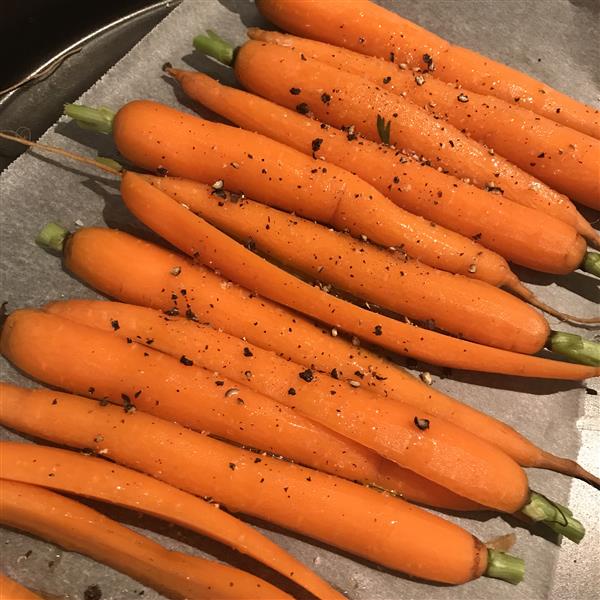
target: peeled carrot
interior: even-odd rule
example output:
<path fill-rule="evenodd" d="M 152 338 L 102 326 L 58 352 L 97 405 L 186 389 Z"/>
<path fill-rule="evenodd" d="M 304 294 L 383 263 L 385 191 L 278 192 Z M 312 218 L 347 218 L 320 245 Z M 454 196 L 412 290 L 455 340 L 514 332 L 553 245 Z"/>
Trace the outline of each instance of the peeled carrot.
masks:
<path fill-rule="evenodd" d="M 1 441 L 0 446 L 0 479 L 35 485 L 111 503 L 157 517 L 214 539 L 247 555 L 279 572 L 320 598 L 342 598 L 339 594 L 300 562 L 255 529 L 211 504 L 153 478 L 113 463 L 69 451 L 36 444 L 29 444 Z M 20 393 L 6 387 L 6 393 Z"/>
<path fill-rule="evenodd" d="M 397 570 L 422 578 L 450 583 L 463 583 L 489 571 L 496 555 L 463 529 L 430 513 L 402 501 L 349 482 L 280 460 L 241 449 L 185 429 L 180 426 L 140 412 L 124 414 L 122 409 L 81 398 L 44 390 L 31 391 L 3 385 L 3 392 L 0 396 L 0 419 L 5 425 L 50 441 L 77 448 L 89 448 L 102 453 L 118 463 L 129 466 L 196 495 L 211 497 L 231 510 L 258 517 Z M 514 563 L 501 570 L 501 574 L 518 572 Z"/>
<path fill-rule="evenodd" d="M 478 239 L 482 246 L 497 252 L 499 257 L 487 251 L 473 264 L 468 253 L 450 253 L 445 259 L 446 270 L 486 281 L 492 285 L 505 286 L 540 307 L 540 303 L 519 280 L 502 258 L 533 269 L 554 273 L 568 273 L 580 265 L 584 257 L 573 251 L 578 235 L 571 226 L 542 212 L 521 205 L 494 193 L 489 193 L 393 150 L 360 137 L 354 132 L 343 132 L 331 126 L 323 127 L 319 122 L 249 93 L 223 85 L 205 74 L 169 68 L 168 72 L 177 79 L 188 96 L 243 128 L 260 133 L 303 152 L 336 164 L 360 176 L 401 207 L 469 237 Z"/>
<path fill-rule="evenodd" d="M 384 88 L 406 98 L 435 115 L 447 121 L 474 139 L 486 145 L 522 169 L 569 197 L 596 209 L 600 208 L 600 140 L 550 120 L 522 107 L 497 98 L 452 86 L 426 73 L 414 73 L 383 60 L 326 44 L 280 33 L 251 29 L 248 35 L 253 39 L 287 46 L 309 57 L 363 77 Z"/>
<path fill-rule="evenodd" d="M 567 197 L 553 190 L 498 155 L 492 154 L 482 145 L 468 137 L 452 125 L 439 120 L 408 100 L 384 89 L 385 85 L 378 86 L 359 76 L 343 71 L 284 47 L 250 40 L 240 48 L 236 55 L 234 67 L 237 78 L 245 88 L 284 106 L 312 114 L 325 123 L 338 127 L 354 125 L 356 130 L 372 140 L 385 142 L 416 153 L 436 168 L 441 168 L 460 178 L 468 178 L 472 184 L 484 189 L 494 189 L 514 201 L 545 212 L 570 224 L 581 234 L 599 244 L 600 236 L 583 217 Z M 576 244 L 576 253 L 583 254 L 585 242 L 580 236 Z M 264 75 L 276 68 L 282 73 L 276 78 L 269 78 Z M 301 90 L 298 94 L 289 93 L 292 88 Z M 324 103 L 324 95 L 331 100 Z"/>
<path fill-rule="evenodd" d="M 600 115 L 598 110 L 576 101 L 539 81 L 521 72 L 464 48 L 453 45 L 423 28 L 368 0 L 354 0 L 350 3 L 344 0 L 313 1 L 297 0 L 258 0 L 257 5 L 263 15 L 284 30 L 394 62 L 433 71 L 437 77 L 452 84 L 458 83 L 466 88 L 498 97 L 507 102 L 519 104 L 547 118 L 600 139 Z"/>
<path fill-rule="evenodd" d="M 293 417 L 279 405 L 252 390 L 254 374 L 249 367 L 232 379 L 214 371 L 214 366 L 227 361 L 231 350 L 226 337 L 205 335 L 206 354 L 196 357 L 206 369 L 190 368 L 195 361 L 186 355 L 174 358 L 121 339 L 113 335 L 51 314 L 22 309 L 11 314 L 5 323 L 0 341 L 2 354 L 16 366 L 36 379 L 65 390 L 123 404 L 126 411 L 140 409 L 201 431 L 205 430 L 225 439 L 285 456 L 306 463 L 312 451 L 347 459 L 339 443 L 333 445 L 325 435 L 295 435 L 287 439 Z M 481 505 L 507 512 L 516 512 L 526 503 L 528 496 L 527 476 L 515 461 L 499 449 L 468 432 L 426 412 L 416 414 L 413 407 L 360 390 L 292 363 L 287 369 L 281 364 L 283 387 L 276 397 L 279 403 L 356 442 L 446 488 Z M 287 392 L 292 386 L 298 390 L 296 396 Z M 262 369 L 260 358 L 256 369 Z"/>
<path fill-rule="evenodd" d="M 329 295 L 317 288 L 307 284 L 259 257 L 214 228 L 137 175 L 127 172 L 122 179 L 121 192 L 125 204 L 137 218 L 182 251 L 253 291 L 312 317 L 396 352 L 405 353 L 419 359 L 450 367 L 465 367 L 476 370 L 535 376 L 549 372 L 557 375 L 561 368 L 536 357 L 530 357 L 449 337 L 376 314 Z M 598 364 L 598 344 L 587 342 L 592 351 L 591 363 Z"/>
<path fill-rule="evenodd" d="M 36 594 L 0 572 L 0 600 L 42 600 L 42 598 Z"/>
<path fill-rule="evenodd" d="M 59 230 L 52 244 L 54 251 L 63 252 L 64 267 L 79 278 L 104 294 L 123 301 L 167 311 L 169 315 L 194 315 L 202 322 L 210 322 L 214 327 L 308 367 L 328 373 L 332 372 L 341 379 L 360 379 L 362 383 L 379 394 L 393 398 L 439 416 L 480 435 L 509 454 L 523 466 L 551 469 L 589 481 L 592 476 L 573 461 L 544 452 L 507 425 L 422 383 L 397 366 L 337 335 L 337 330 L 324 330 L 298 314 L 258 296 L 216 275 L 200 265 L 192 264 L 187 258 L 121 232 L 98 228 L 81 228 L 64 240 L 64 231 Z M 571 364 L 572 377 L 585 378 L 598 372 L 593 369 Z"/>
<path fill-rule="evenodd" d="M 226 565 L 174 551 L 167 550 L 158 544 L 80 503 L 40 487 L 2 479 L 0 483 L 0 523 L 22 530 L 59 545 L 68 550 L 78 552 L 108 565 L 173 598 L 224 599 L 292 598 L 292 597 L 257 577 Z"/>
<path fill-rule="evenodd" d="M 297 216 L 293 216 L 245 198 L 235 202 L 226 194 L 216 198 L 213 188 L 190 180 L 147 176 L 146 180 L 213 225 L 291 269 L 350 293 L 356 297 L 413 319 L 434 322 L 436 327 L 464 339 L 500 348 L 515 349 L 514 340 L 520 340 L 518 350 L 527 352 L 525 340 L 529 339 L 534 352 L 549 336 L 549 328 L 541 315 L 517 298 L 488 284 L 428 267 L 415 260 L 392 253 L 372 244 L 355 240 L 347 234 L 339 233 Z"/>
<path fill-rule="evenodd" d="M 431 266 L 468 275 L 474 269 L 485 279 L 490 278 L 496 286 L 499 275 L 503 280 L 508 274 L 508 266 L 480 245 L 456 233 L 437 226 L 400 208 L 369 184 L 341 168 L 323 161 L 316 161 L 289 147 L 259 135 L 205 120 L 150 101 L 134 101 L 120 109 L 113 120 L 113 137 L 121 153 L 142 168 L 219 185 L 234 192 L 242 192 L 258 201 L 328 224 L 339 230 L 348 229 L 355 238 L 363 235 L 382 246 L 395 247 Z M 65 110 L 71 117 L 87 120 L 90 112 L 92 121 L 105 118 L 97 110 L 71 105 Z"/>

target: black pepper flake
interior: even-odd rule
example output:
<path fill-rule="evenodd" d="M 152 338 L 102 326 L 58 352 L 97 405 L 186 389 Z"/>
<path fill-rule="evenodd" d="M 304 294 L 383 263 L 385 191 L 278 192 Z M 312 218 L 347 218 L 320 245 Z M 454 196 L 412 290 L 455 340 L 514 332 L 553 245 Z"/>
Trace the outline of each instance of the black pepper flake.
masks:
<path fill-rule="evenodd" d="M 395 59 L 395 57 L 394 52 L 390 52 L 389 58 L 390 62 L 394 63 Z"/>
<path fill-rule="evenodd" d="M 339 379 L 339 374 L 336 368 L 333 368 L 330 373 L 331 377 L 337 380 Z"/>
<path fill-rule="evenodd" d="M 85 600 L 101 600 L 102 596 L 102 592 L 100 587 L 96 584 L 88 586 L 85 590 L 83 596 Z"/>
<path fill-rule="evenodd" d="M 254 463 L 256 464 L 262 462 L 262 459 L 258 457 L 254 459 Z"/>
<path fill-rule="evenodd" d="M 396 184 L 398 184 L 400 180 L 398 176 L 394 176 L 393 181 Z"/>
<path fill-rule="evenodd" d="M 414 423 L 416 427 L 422 431 L 429 429 L 430 423 L 429 419 L 424 418 L 420 418 L 416 416 L 414 418 Z"/>
<path fill-rule="evenodd" d="M 134 404 L 131 401 L 131 400 L 128 395 L 123 393 L 122 395 L 121 393 L 121 398 L 123 401 L 123 407 L 125 412 L 127 413 L 131 413 L 135 412 L 136 408 Z"/>
<path fill-rule="evenodd" d="M 128 344 L 132 344 L 133 342 L 132 338 L 128 337 L 126 337 L 126 341 Z"/>
<path fill-rule="evenodd" d="M 116 331 L 120 329 L 120 325 L 118 320 L 111 320 L 111 325 L 113 329 L 114 330 Z"/>
<path fill-rule="evenodd" d="M 105 397 L 99 400 L 100 407 L 101 406 L 108 406 L 109 402 L 108 398 Z"/>
<path fill-rule="evenodd" d="M 301 89 L 299 88 L 293 87 L 288 91 L 293 95 L 298 95 L 301 93 Z"/>
<path fill-rule="evenodd" d="M 307 61 L 307 60 L 304 54 L 302 53 L 301 52 L 300 57 L 302 61 Z"/>
<path fill-rule="evenodd" d="M 180 358 L 180 363 L 186 366 L 191 366 L 194 364 L 192 360 L 188 358 L 184 355 L 183 354 Z"/>
<path fill-rule="evenodd" d="M 236 464 L 230 462 L 228 466 L 229 466 L 229 467 L 232 471 L 236 469 Z"/>
<path fill-rule="evenodd" d="M 220 380 L 216 381 L 215 380 L 215 385 L 219 387 L 222 387 L 224 385 L 224 381 Z"/>
<path fill-rule="evenodd" d="M 331 100 L 331 96 L 325 92 L 321 94 L 321 101 L 326 104 L 328 104 Z"/>
<path fill-rule="evenodd" d="M 469 99 L 467 95 L 463 93 L 462 93 L 457 96 L 457 100 L 462 103 L 465 103 L 469 101 Z"/>
<path fill-rule="evenodd" d="M 253 355 L 252 351 L 247 347 L 244 347 L 243 350 L 243 355 L 246 357 L 252 357 Z"/>
<path fill-rule="evenodd" d="M 58 404 L 58 400 L 56 398 L 52 400 L 52 405 L 56 405 Z"/>
<path fill-rule="evenodd" d="M 323 138 L 316 138 L 312 140 L 311 144 L 312 150 L 313 152 L 317 152 L 320 148 L 323 142 Z"/>
<path fill-rule="evenodd" d="M 296 392 L 295 388 L 291 387 L 288 390 L 288 395 L 294 396 L 295 394 L 296 396 Z"/>
<path fill-rule="evenodd" d="M 191 308 L 187 308 L 185 314 L 185 318 L 192 321 L 197 322 L 199 322 L 197 315 L 193 312 Z"/>
<path fill-rule="evenodd" d="M 168 169 L 164 167 L 158 167 L 156 170 L 156 172 L 159 177 L 164 177 L 168 175 Z"/>
<path fill-rule="evenodd" d="M 423 62 L 428 65 L 430 65 L 433 61 L 432 57 L 429 54 L 425 53 L 422 58 L 423 58 Z"/>
<path fill-rule="evenodd" d="M 256 249 L 256 244 L 253 238 L 248 238 L 244 243 L 244 245 L 247 249 L 251 251 L 255 251 Z"/>
<path fill-rule="evenodd" d="M 387 76 L 383 78 L 383 84 L 388 84 L 391 80 L 392 79 L 391 76 Z"/>
<path fill-rule="evenodd" d="M 301 114 L 305 115 L 309 113 L 310 111 L 309 105 L 305 103 L 301 103 L 296 106 L 296 111 Z"/>
<path fill-rule="evenodd" d="M 225 190 L 223 189 L 215 189 L 213 188 L 210 193 L 213 195 L 223 199 L 227 199 L 227 194 Z"/>
<path fill-rule="evenodd" d="M 545 153 L 543 152 L 542 152 L 536 156 L 538 157 L 536 158 L 543 158 L 545 157 Z"/>
<path fill-rule="evenodd" d="M 375 325 L 373 333 L 377 336 L 381 336 L 383 332 L 382 330 L 382 326 L 380 325 Z"/>
<path fill-rule="evenodd" d="M 176 307 L 174 307 L 166 311 L 164 311 L 164 314 L 168 316 L 177 316 L 181 313 L 179 313 L 179 309 Z"/>
<path fill-rule="evenodd" d="M 309 383 L 313 381 L 313 373 L 311 369 L 306 369 L 306 370 L 300 373 L 299 372 L 299 377 L 305 381 Z"/>
<path fill-rule="evenodd" d="M 382 381 L 387 379 L 387 377 L 381 375 L 376 372 L 372 372 L 374 373 L 372 374 L 375 379 L 379 381 Z"/>
<path fill-rule="evenodd" d="M 487 191 L 493 193 L 502 194 L 504 193 L 503 189 L 497 186 L 486 184 L 485 189 Z"/>

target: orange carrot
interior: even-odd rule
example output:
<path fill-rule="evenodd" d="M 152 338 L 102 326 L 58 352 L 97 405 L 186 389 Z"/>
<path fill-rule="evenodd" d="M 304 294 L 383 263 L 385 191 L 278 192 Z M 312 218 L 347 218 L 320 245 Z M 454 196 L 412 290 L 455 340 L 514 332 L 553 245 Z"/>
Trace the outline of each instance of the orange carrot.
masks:
<path fill-rule="evenodd" d="M 464 48 L 453 45 L 423 28 L 368 0 L 354 0 L 350 3 L 344 0 L 313 1 L 297 0 L 258 0 L 257 5 L 263 15 L 284 30 L 394 62 L 433 71 L 437 77 L 452 84 L 458 83 L 466 88 L 498 97 L 507 102 L 519 104 L 542 116 L 600 139 L 600 115 L 598 110 L 576 101 L 539 81 L 521 72 Z"/>
<path fill-rule="evenodd" d="M 518 354 L 449 337 L 364 310 L 352 304 L 326 294 L 321 290 L 305 283 L 254 254 L 214 228 L 137 175 L 127 172 L 122 180 L 121 191 L 125 204 L 137 218 L 182 251 L 253 291 L 328 324 L 346 331 L 394 352 L 405 353 L 418 359 L 445 366 L 517 375 L 560 377 L 559 373 L 570 367 L 540 358 Z M 592 342 L 593 354 L 598 353 Z"/>
<path fill-rule="evenodd" d="M 363 77 L 384 88 L 408 99 L 436 116 L 444 119 L 471 137 L 497 152 L 522 169 L 569 197 L 596 209 L 600 208 L 600 141 L 587 135 L 538 115 L 527 109 L 498 98 L 451 86 L 426 73 L 415 73 L 398 67 L 386 61 L 333 46 L 275 32 L 250 29 L 249 36 L 253 39 L 287 46 L 309 57 Z"/>
<path fill-rule="evenodd" d="M 178 552 L 167 550 L 158 544 L 80 503 L 40 487 L 2 479 L 0 487 L 0 523 L 22 530 L 61 546 L 70 551 L 76 551 L 108 565 L 173 598 L 224 599 L 292 598 L 292 597 L 259 578 L 229 566 Z"/>
<path fill-rule="evenodd" d="M 505 286 L 527 299 L 532 299 L 532 294 L 519 280 L 502 258 L 533 269 L 554 273 L 568 273 L 579 266 L 583 258 L 576 248 L 577 234 L 571 226 L 542 212 L 521 205 L 494 193 L 488 193 L 405 155 L 400 155 L 388 146 L 380 145 L 360 137 L 350 129 L 344 132 L 330 126 L 323 128 L 319 122 L 249 93 L 219 84 L 215 79 L 201 73 L 169 68 L 167 72 L 177 78 L 187 96 L 245 129 L 258 132 L 307 154 L 324 159 L 355 173 L 403 208 L 468 237 L 478 239 L 482 246 L 497 252 L 501 257 L 485 252 L 478 260 L 474 274 L 469 253 L 452 253 L 445 257 L 446 270 L 483 280 L 494 285 Z"/>
<path fill-rule="evenodd" d="M 118 463 L 129 466 L 196 495 L 211 497 L 231 510 L 258 517 L 397 570 L 419 577 L 449 583 L 461 583 L 480 576 L 488 568 L 490 552 L 477 540 L 460 527 L 400 500 L 334 477 L 274 458 L 258 455 L 185 429 L 180 426 L 140 412 L 126 414 L 118 407 L 104 406 L 86 399 L 43 390 L 31 391 L 4 385 L 0 400 L 0 418 L 5 425 L 50 441 L 77 448 L 89 448 L 106 455 Z"/>
<path fill-rule="evenodd" d="M 184 354 L 177 359 L 107 333 L 51 314 L 28 310 L 11 313 L 4 326 L 1 339 L 2 354 L 16 366 L 36 379 L 56 387 L 124 405 L 126 411 L 140 409 L 201 431 L 206 430 L 220 437 L 305 462 L 304 457 L 319 448 L 324 454 L 331 450 L 338 452 L 339 444 L 333 445 L 321 434 L 310 439 L 297 433 L 292 440 L 280 440 L 292 426 L 285 423 L 287 412 L 267 398 L 252 390 L 254 374 L 247 366 L 240 378 L 231 379 L 213 371 L 214 365 L 227 360 L 231 350 L 224 335 L 222 341 L 207 334 L 204 343 L 209 346 L 200 363 L 205 369 L 191 368 L 195 361 Z M 501 450 L 468 432 L 426 412 L 416 414 L 413 407 L 374 395 L 292 364 L 283 373 L 283 384 L 276 396 L 278 402 L 301 414 L 448 489 L 481 505 L 507 512 L 515 512 L 525 504 L 528 494 L 527 477 L 518 464 Z M 296 395 L 287 393 L 292 386 L 299 391 Z"/>
<path fill-rule="evenodd" d="M 339 594 L 300 562 L 253 528 L 211 504 L 153 478 L 113 463 L 65 450 L 34 444 L 28 444 L 2 441 L 0 445 L 0 478 L 26 484 L 36 485 L 111 503 L 157 517 L 214 539 L 239 551 L 272 568 L 321 598 L 342 598 Z"/>
<path fill-rule="evenodd" d="M 116 337 L 54 317 L 30 311 L 27 315 L 15 313 L 22 326 L 11 333 L 12 342 L 2 337 L 6 355 L 31 375 L 52 385 L 107 401 L 123 404 L 127 410 L 140 409 L 201 431 L 207 430 L 225 439 L 280 455 L 325 472 L 397 492 L 419 502 L 457 510 L 474 510 L 474 503 L 458 496 L 418 475 L 381 458 L 378 454 L 306 418 L 284 405 L 277 404 L 249 388 L 219 374 L 217 370 L 189 369 L 187 364 L 194 361 L 180 353 L 175 360 L 159 352 L 144 349 L 136 344 L 124 349 L 124 342 Z M 78 336 L 85 336 L 89 349 L 79 353 L 77 358 L 66 358 L 61 345 L 50 344 L 26 357 L 19 350 L 18 344 L 43 334 L 43 328 L 49 328 L 46 334 L 54 339 L 55 330 L 60 330 L 63 336 L 75 342 Z M 71 367 L 63 369 L 60 363 L 69 359 Z M 147 338 L 146 342 L 151 346 L 154 340 Z M 186 366 L 178 364 L 182 356 Z M 198 404 L 197 397 L 202 397 L 205 401 Z M 248 381 L 245 368 L 244 381 Z"/>
<path fill-rule="evenodd" d="M 429 161 L 432 166 L 441 168 L 458 177 L 465 178 L 480 188 L 495 189 L 514 201 L 550 214 L 572 225 L 580 233 L 600 244 L 600 236 L 580 214 L 570 200 L 510 163 L 498 154 L 493 154 L 453 126 L 437 119 L 405 98 L 392 93 L 360 76 L 339 70 L 322 62 L 306 57 L 288 48 L 262 42 L 248 41 L 237 52 L 234 66 L 237 78 L 246 89 L 282 105 L 312 114 L 322 121 L 337 127 L 354 125 L 356 130 L 372 140 L 384 142 L 415 152 Z M 265 73 L 272 72 L 276 66 L 282 74 L 276 79 L 265 77 Z M 577 245 L 582 248 L 585 244 L 583 238 L 578 238 Z M 301 93 L 291 94 L 290 89 L 299 89 Z M 331 99 L 323 103 L 323 95 Z"/>
<path fill-rule="evenodd" d="M 468 430 L 477 432 L 509 454 L 523 466 L 547 468 L 585 479 L 589 476 L 581 467 L 572 461 L 554 456 L 541 450 L 503 423 L 426 385 L 397 366 L 337 335 L 337 330 L 324 330 L 296 313 L 260 297 L 216 275 L 200 265 L 194 265 L 182 256 L 118 231 L 98 228 L 81 228 L 70 236 L 64 245 L 60 238 L 53 247 L 58 251 L 63 250 L 64 267 L 77 277 L 106 295 L 128 302 L 167 311 L 169 315 L 188 314 L 266 350 L 270 350 L 287 359 L 345 380 L 359 378 L 365 386 L 381 395 L 404 401 L 418 409 L 440 416 Z M 588 367 L 571 365 L 573 377 L 586 378 L 596 372 Z"/>
<path fill-rule="evenodd" d="M 259 201 L 330 225 L 339 230 L 348 229 L 355 238 L 364 235 L 379 245 L 397 248 L 429 265 L 446 270 L 467 274 L 474 269 L 497 285 L 497 276 L 504 278 L 508 275 L 508 266 L 478 244 L 400 208 L 365 181 L 335 165 L 310 158 L 289 147 L 259 135 L 205 120 L 150 101 L 135 101 L 124 106 L 114 117 L 113 134 L 115 142 L 121 153 L 142 168 L 192 179 L 226 189 L 243 193 Z M 86 116 L 86 107 L 74 106 L 66 112 L 71 116 Z"/>
<path fill-rule="evenodd" d="M 42 600 L 42 598 L 36 594 L 0 572 L 0 600 Z"/>
<path fill-rule="evenodd" d="M 246 198 L 231 203 L 231 197 L 223 192 L 221 197 L 216 197 L 211 187 L 193 181 L 170 177 L 164 178 L 147 176 L 146 180 L 213 225 L 291 269 L 350 293 L 357 298 L 416 320 L 434 322 L 436 327 L 459 337 L 491 346 L 524 352 L 537 351 L 549 336 L 549 328 L 541 315 L 517 298 L 488 284 L 428 267 L 415 260 L 393 253 L 304 219 L 252 201 Z"/>

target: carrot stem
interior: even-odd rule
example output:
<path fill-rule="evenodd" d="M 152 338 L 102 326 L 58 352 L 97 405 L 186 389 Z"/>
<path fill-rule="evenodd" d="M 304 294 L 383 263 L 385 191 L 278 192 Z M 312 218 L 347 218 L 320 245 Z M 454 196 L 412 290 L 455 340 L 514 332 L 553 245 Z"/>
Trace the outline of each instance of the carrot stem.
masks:
<path fill-rule="evenodd" d="M 235 58 L 235 48 L 211 30 L 207 30 L 206 35 L 198 35 L 193 40 L 193 44 L 196 50 L 215 59 L 223 64 L 227 66 L 232 66 Z"/>
<path fill-rule="evenodd" d="M 62 254 L 65 242 L 70 233 L 68 229 L 54 222 L 50 222 L 42 228 L 35 240 L 38 245 L 44 249 L 51 252 Z"/>
<path fill-rule="evenodd" d="M 492 549 L 488 549 L 488 565 L 484 575 L 488 577 L 501 579 L 513 584 L 517 584 L 521 582 L 524 576 L 525 566 L 523 560 L 501 551 Z"/>
<path fill-rule="evenodd" d="M 65 104 L 64 109 L 64 113 L 76 121 L 79 126 L 85 129 L 89 129 L 100 133 L 109 134 L 112 132 L 113 119 L 114 119 L 116 112 L 104 107 L 94 108 L 83 105 L 73 104 Z"/>
<path fill-rule="evenodd" d="M 552 351 L 565 356 L 578 363 L 593 366 L 600 366 L 600 343 L 585 339 L 578 335 L 570 333 L 553 331 L 549 337 L 547 347 Z"/>
<path fill-rule="evenodd" d="M 555 532 L 563 535 L 572 541 L 578 544 L 583 538 L 585 534 L 585 528 L 578 520 L 574 518 L 570 509 L 548 499 L 544 495 L 531 491 L 529 502 L 522 508 L 520 512 L 528 517 L 533 521 L 543 523 Z"/>
<path fill-rule="evenodd" d="M 581 266 L 582 270 L 598 277 L 600 277 L 600 253 L 596 252 L 587 252 Z"/>

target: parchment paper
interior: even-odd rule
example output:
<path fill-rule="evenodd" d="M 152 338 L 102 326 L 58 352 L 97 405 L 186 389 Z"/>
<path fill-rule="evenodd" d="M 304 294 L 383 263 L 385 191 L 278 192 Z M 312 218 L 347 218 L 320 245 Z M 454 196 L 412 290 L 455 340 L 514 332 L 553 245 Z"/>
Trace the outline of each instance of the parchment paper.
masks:
<path fill-rule="evenodd" d="M 551 540 L 532 534 L 511 518 L 481 516 L 469 520 L 452 517 L 485 541 L 513 530 L 519 535 L 513 553 L 526 559 L 526 580 L 517 587 L 487 578 L 460 587 L 438 586 L 418 582 L 268 527 L 262 530 L 354 600 L 459 598 L 533 600 L 552 598 L 585 600 L 598 597 L 596 578 L 599 567 L 600 541 L 597 513 L 598 495 L 588 487 L 558 474 L 531 470 L 532 487 L 571 507 L 588 527 L 588 535 L 579 547 L 565 540 L 560 548 Z M 398 0 L 384 4 L 458 44 L 468 46 L 524 70 L 583 101 L 597 105 L 600 93 L 599 52 L 595 37 L 600 6 L 595 0 L 475 1 L 445 0 Z M 81 166 L 27 152 L 1 175 L 2 205 L 0 224 L 2 295 L 10 310 L 22 306 L 36 306 L 55 298 L 97 296 L 60 269 L 60 261 L 37 248 L 32 240 L 47 221 L 56 220 L 70 227 L 106 224 L 149 235 L 120 205 L 116 183 Z M 561 456 L 576 457 L 590 470 L 600 472 L 599 450 L 600 410 L 597 396 L 589 394 L 598 382 L 587 382 L 588 391 L 578 383 L 548 382 L 455 372 L 451 379 L 433 370 L 435 386 L 509 423 L 542 447 Z M 191 38 L 208 27 L 241 44 L 245 26 L 264 24 L 252 3 L 241 0 L 187 0 L 159 25 L 82 97 L 81 102 L 114 108 L 136 98 L 150 98 L 176 106 L 179 94 L 159 70 L 166 60 L 177 66 L 192 66 L 219 76 L 223 82 L 234 83 L 229 70 L 192 53 Z M 90 560 L 19 533 L 2 531 L 0 568 L 33 589 L 62 598 L 84 598 L 84 589 L 93 584 L 99 585 L 104 599 L 156 598 L 160 596 L 128 578 Z M 570 312 L 590 315 L 597 311 L 598 289 L 594 280 L 580 273 L 558 279 L 520 270 L 519 275 L 548 302 Z M 167 546 L 228 561 L 268 576 L 262 569 L 214 544 L 173 527 L 166 527 L 129 513 L 109 511 L 127 524 L 142 528 Z M 44 135 L 42 141 L 87 154 L 114 155 L 110 138 L 87 133 L 64 121 Z M 3 360 L 0 365 L 2 379 L 30 386 L 34 386 Z M 560 324 L 562 330 L 582 331 Z M 17 437 L 6 430 L 2 437 Z"/>

